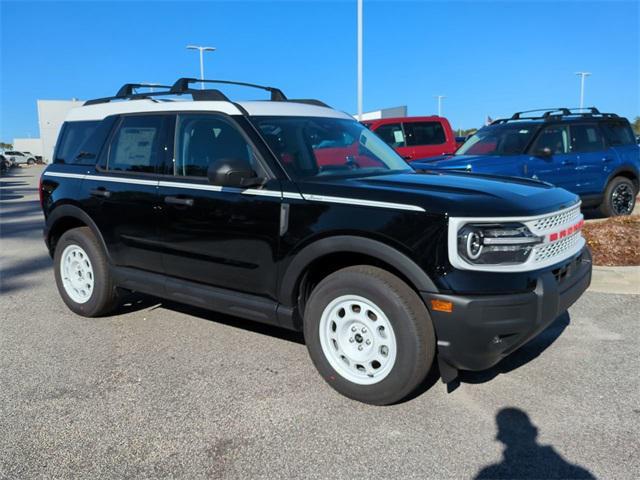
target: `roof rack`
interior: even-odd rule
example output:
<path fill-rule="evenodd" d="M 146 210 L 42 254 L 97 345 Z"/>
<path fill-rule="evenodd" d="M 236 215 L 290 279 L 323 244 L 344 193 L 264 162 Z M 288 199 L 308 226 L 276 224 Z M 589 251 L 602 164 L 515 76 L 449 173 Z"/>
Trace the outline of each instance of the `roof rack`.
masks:
<path fill-rule="evenodd" d="M 113 100 L 128 100 L 151 99 L 158 96 L 190 95 L 194 101 L 232 101 L 223 93 L 217 89 L 195 89 L 190 87 L 190 84 L 199 82 L 229 85 L 235 85 L 265 90 L 270 93 L 270 101 L 275 101 L 299 103 L 320 106 L 330 108 L 327 104 L 319 100 L 311 99 L 288 99 L 284 93 L 278 88 L 249 83 L 224 80 L 188 78 L 184 77 L 178 79 L 172 86 L 153 84 L 128 83 L 123 85 L 118 91 L 115 96 L 98 98 L 86 101 L 83 105 L 92 105 L 111 102 Z M 136 93 L 135 90 L 142 87 L 153 88 L 161 88 L 166 90 L 140 93 Z"/>
<path fill-rule="evenodd" d="M 171 86 L 156 84 L 144 83 L 146 84 L 136 83 L 126 83 L 118 91 L 115 96 L 99 98 L 86 101 L 83 105 L 90 105 L 102 103 L 107 103 L 112 100 L 121 99 L 140 99 L 160 95 L 166 95 L 171 88 Z M 167 91 L 155 92 L 136 93 L 134 90 L 138 88 L 160 88 L 167 89 Z"/>
<path fill-rule="evenodd" d="M 171 92 L 175 94 L 193 93 L 193 89 L 189 88 L 189 84 L 198 82 L 201 83 L 212 83 L 243 86 L 253 88 L 261 89 L 270 92 L 270 101 L 287 101 L 287 98 L 281 90 L 277 88 L 242 82 L 222 80 L 216 80 L 188 78 L 180 78 L 175 82 L 171 88 Z M 203 92 L 207 90 L 199 90 Z"/>
<path fill-rule="evenodd" d="M 556 108 L 539 109 L 516 112 L 509 118 L 498 119 L 492 122 L 491 125 L 503 124 L 511 121 L 526 120 L 556 120 L 565 117 L 592 118 L 618 118 L 618 115 L 614 113 L 602 113 L 595 107 L 574 107 L 570 108 L 564 107 L 558 107 Z M 543 112 L 542 115 L 536 116 L 532 115 L 524 116 L 522 115 L 535 112 Z"/>

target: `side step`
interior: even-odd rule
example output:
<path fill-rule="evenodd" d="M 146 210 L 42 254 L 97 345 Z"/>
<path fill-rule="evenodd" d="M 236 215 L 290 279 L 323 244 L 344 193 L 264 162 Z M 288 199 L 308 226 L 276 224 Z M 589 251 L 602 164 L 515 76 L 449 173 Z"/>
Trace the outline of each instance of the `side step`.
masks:
<path fill-rule="evenodd" d="M 293 322 L 293 314 L 290 309 L 280 305 L 275 301 L 263 297 L 192 282 L 159 274 L 126 267 L 112 267 L 111 270 L 116 284 L 122 288 L 164 298 L 218 312 L 290 329 L 295 329 Z"/>

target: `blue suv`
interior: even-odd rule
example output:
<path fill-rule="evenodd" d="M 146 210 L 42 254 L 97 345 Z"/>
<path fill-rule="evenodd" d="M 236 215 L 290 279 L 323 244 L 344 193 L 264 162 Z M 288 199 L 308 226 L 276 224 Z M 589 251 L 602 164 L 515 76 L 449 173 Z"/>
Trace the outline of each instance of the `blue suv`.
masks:
<path fill-rule="evenodd" d="M 497 120 L 481 129 L 464 143 L 455 154 L 414 161 L 411 165 L 417 169 L 451 169 L 490 174 L 531 178 L 547 182 L 580 195 L 584 207 L 597 207 L 604 216 L 628 215 L 632 212 L 639 189 L 640 147 L 636 142 L 628 120 L 615 114 L 603 113 L 592 107 L 588 109 L 575 109 L 561 108 L 550 110 L 535 110 L 515 113 L 511 118 Z M 544 112 L 534 117 L 533 112 Z"/>

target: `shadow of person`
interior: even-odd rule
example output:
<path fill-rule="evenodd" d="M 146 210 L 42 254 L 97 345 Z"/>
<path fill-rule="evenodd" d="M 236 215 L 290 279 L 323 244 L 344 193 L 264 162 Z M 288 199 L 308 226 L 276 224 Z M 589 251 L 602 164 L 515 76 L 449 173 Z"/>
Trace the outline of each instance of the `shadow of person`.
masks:
<path fill-rule="evenodd" d="M 477 475 L 475 479 L 596 479 L 587 469 L 567 462 L 552 446 L 538 444 L 536 440 L 538 435 L 538 428 L 531 423 L 528 415 L 522 410 L 515 408 L 504 408 L 496 416 L 498 432 L 496 439 L 505 445 L 502 462 L 484 467 Z"/>

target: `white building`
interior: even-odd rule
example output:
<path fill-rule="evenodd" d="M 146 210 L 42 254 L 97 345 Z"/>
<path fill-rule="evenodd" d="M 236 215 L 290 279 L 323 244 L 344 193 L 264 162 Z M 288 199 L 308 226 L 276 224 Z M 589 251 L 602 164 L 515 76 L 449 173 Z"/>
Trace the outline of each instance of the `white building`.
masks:
<path fill-rule="evenodd" d="M 407 106 L 399 106 L 397 107 L 392 107 L 369 112 L 363 112 L 362 117 L 362 121 L 379 119 L 383 118 L 406 117 L 408 111 Z M 357 118 L 357 115 L 352 115 L 356 118 Z"/>
<path fill-rule="evenodd" d="M 71 109 L 82 105 L 85 101 L 80 101 L 76 99 L 69 100 L 37 100 L 38 114 L 38 120 L 42 145 L 43 158 L 45 162 L 50 163 L 52 160 L 53 152 L 61 126 L 67 114 Z"/>
<path fill-rule="evenodd" d="M 42 142 L 40 138 L 13 138 L 13 150 L 24 152 L 29 152 L 35 156 L 43 156 Z"/>
<path fill-rule="evenodd" d="M 36 156 L 41 156 L 46 164 L 52 161 L 53 152 L 61 126 L 67 114 L 71 109 L 81 105 L 85 102 L 74 99 L 71 100 L 37 100 L 38 120 L 40 134 L 40 138 L 15 138 L 13 141 L 13 149 L 19 151 L 26 151 L 30 152 Z"/>

